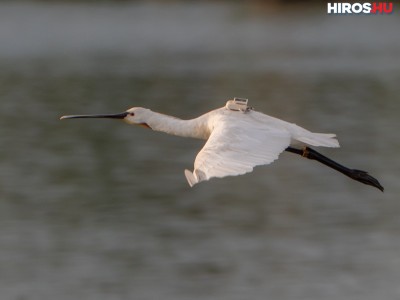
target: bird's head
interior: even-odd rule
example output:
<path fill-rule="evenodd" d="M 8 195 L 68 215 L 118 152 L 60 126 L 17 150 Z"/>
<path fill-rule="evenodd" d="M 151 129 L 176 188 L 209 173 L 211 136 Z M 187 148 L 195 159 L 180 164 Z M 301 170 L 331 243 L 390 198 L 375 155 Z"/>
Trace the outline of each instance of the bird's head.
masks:
<path fill-rule="evenodd" d="M 149 109 L 147 109 L 140 107 L 134 107 L 127 110 L 126 113 L 124 120 L 126 123 L 136 125 L 140 125 L 144 127 L 150 128 L 151 127 L 147 124 L 148 116 Z"/>
<path fill-rule="evenodd" d="M 74 115 L 61 116 L 60 120 L 68 119 L 83 118 L 104 118 L 119 119 L 123 120 L 129 124 L 138 125 L 140 125 L 145 127 L 150 128 L 146 121 L 147 117 L 147 112 L 150 110 L 140 107 L 133 107 L 124 112 L 115 114 L 96 114 Z"/>

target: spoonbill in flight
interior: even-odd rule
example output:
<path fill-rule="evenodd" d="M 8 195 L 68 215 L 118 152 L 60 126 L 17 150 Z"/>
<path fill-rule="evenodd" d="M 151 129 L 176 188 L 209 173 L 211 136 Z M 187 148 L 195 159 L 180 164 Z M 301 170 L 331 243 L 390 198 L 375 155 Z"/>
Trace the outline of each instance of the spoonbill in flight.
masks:
<path fill-rule="evenodd" d="M 191 187 L 200 182 L 215 177 L 221 178 L 227 176 L 241 175 L 252 171 L 255 166 L 270 164 L 284 151 L 294 153 L 306 158 L 317 161 L 344 174 L 352 179 L 377 188 L 383 191 L 384 189 L 377 180 L 364 171 L 346 168 L 307 146 L 340 147 L 335 134 L 314 133 L 296 125 L 267 115 L 257 111 L 248 105 L 248 99 L 235 98 L 228 101 L 224 107 L 211 111 L 194 119 L 184 120 L 155 112 L 145 108 L 133 107 L 124 112 L 115 114 L 71 115 L 62 117 L 59 119 L 92 118 L 106 118 L 121 119 L 130 124 L 139 125 L 157 131 L 179 136 L 195 138 L 207 140 L 204 146 L 197 156 L 194 163 L 194 171 L 185 170 L 186 179 Z"/>

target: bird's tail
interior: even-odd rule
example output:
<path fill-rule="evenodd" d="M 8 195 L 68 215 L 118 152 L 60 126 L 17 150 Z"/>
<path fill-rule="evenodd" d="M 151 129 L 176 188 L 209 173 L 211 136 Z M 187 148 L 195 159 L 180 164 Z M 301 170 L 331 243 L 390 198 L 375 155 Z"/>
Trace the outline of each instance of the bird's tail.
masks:
<path fill-rule="evenodd" d="M 298 144 L 298 142 L 313 146 L 333 147 L 334 148 L 340 147 L 337 139 L 336 138 L 336 134 L 328 133 L 315 133 L 301 127 L 293 123 L 289 123 L 288 129 L 292 136 L 292 145 Z"/>
<path fill-rule="evenodd" d="M 296 140 L 300 141 L 309 145 L 316 146 L 333 147 L 335 148 L 340 147 L 338 140 L 336 139 L 336 135 L 334 134 L 317 133 L 307 132 L 307 134 L 303 134 L 297 137 L 296 136 Z"/>

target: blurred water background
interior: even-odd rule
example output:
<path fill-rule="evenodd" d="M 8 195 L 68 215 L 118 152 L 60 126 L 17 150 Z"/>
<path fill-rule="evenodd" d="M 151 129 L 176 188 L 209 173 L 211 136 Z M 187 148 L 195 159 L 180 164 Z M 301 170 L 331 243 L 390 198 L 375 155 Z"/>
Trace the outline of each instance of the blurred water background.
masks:
<path fill-rule="evenodd" d="M 244 4 L 240 2 L 24 2 L 0 2 L 0 299 L 172 299 L 308 299 L 398 299 L 400 295 L 400 210 L 399 163 L 400 23 L 398 6 L 392 15 L 362 16 L 327 16 L 325 4 L 300 5 L 261 1 Z M 248 98 L 256 109 L 316 131 L 338 133 L 342 149 L 321 149 L 323 153 L 348 166 L 366 170 L 379 179 L 386 189 L 384 193 L 351 180 L 317 163 L 284 152 L 278 161 L 244 176 L 215 180 L 189 188 L 183 174 L 185 168 L 190 168 L 203 142 L 168 136 L 109 120 L 79 120 L 61 122 L 57 119 L 63 114 L 120 112 L 132 106 L 141 106 L 184 118 L 190 118 L 224 105 L 226 100 L 235 96 Z"/>

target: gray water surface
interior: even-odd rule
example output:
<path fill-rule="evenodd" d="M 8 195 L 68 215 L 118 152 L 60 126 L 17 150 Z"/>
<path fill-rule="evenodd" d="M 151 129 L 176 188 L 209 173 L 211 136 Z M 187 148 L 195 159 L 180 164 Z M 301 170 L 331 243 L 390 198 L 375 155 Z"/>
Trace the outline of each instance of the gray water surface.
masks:
<path fill-rule="evenodd" d="M 398 11 L 389 16 L 327 16 L 324 6 L 302 7 L 174 2 L 168 4 L 152 3 L 92 4 L 0 3 L 0 299 L 230 299 L 396 299 L 400 297 L 399 144 L 400 43 Z M 366 170 L 379 179 L 386 189 L 384 193 L 351 180 L 317 163 L 285 152 L 278 161 L 243 176 L 218 179 L 189 188 L 182 171 L 192 167 L 194 159 L 204 142 L 165 135 L 111 120 L 57 120 L 63 114 L 120 112 L 132 106 L 141 106 L 183 118 L 191 118 L 224 105 L 225 101 L 235 96 L 247 97 L 256 109 L 316 131 L 337 133 L 342 149 L 320 149 L 323 153 L 348 166 Z"/>

